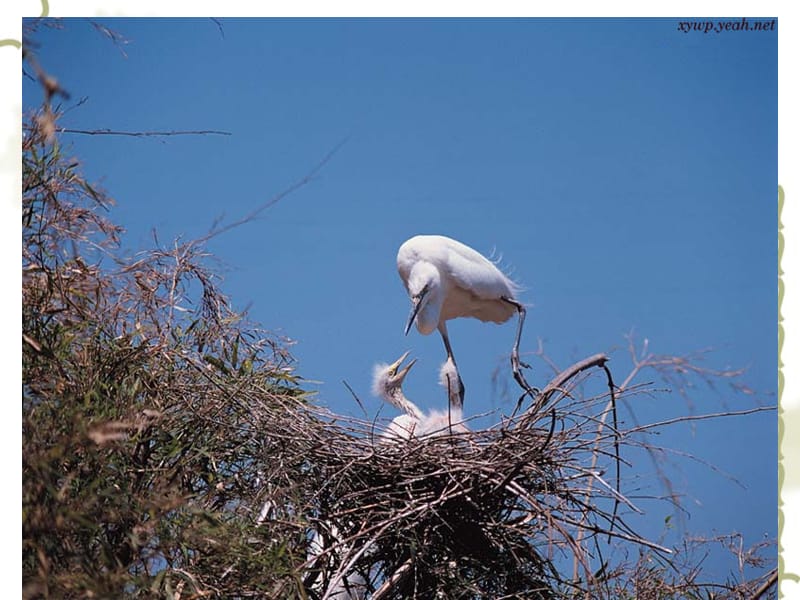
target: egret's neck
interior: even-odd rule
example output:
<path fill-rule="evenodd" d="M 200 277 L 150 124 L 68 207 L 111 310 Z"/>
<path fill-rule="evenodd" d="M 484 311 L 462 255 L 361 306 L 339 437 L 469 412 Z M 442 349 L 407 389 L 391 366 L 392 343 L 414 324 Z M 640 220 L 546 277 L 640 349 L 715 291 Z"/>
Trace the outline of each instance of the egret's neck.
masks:
<path fill-rule="evenodd" d="M 423 415 L 422 411 L 412 402 L 406 398 L 401 388 L 395 388 L 390 394 L 390 402 L 405 413 L 417 419 L 421 419 Z"/>
<path fill-rule="evenodd" d="M 422 303 L 417 313 L 416 322 L 418 330 L 425 335 L 429 334 L 438 327 L 443 299 L 441 276 L 438 269 L 431 263 L 424 261 L 420 261 L 415 264 L 409 276 L 409 294 L 413 300 Z"/>

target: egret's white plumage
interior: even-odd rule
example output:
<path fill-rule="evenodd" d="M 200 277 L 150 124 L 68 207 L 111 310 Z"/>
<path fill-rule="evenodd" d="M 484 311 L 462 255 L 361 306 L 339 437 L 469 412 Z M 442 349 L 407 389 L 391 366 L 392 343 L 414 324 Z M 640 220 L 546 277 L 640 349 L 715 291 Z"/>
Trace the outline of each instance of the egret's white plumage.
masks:
<path fill-rule="evenodd" d="M 420 424 L 425 414 L 412 402 L 405 397 L 402 388 L 403 381 L 416 360 L 412 360 L 406 367 L 400 370 L 400 366 L 410 353 L 406 352 L 398 360 L 391 364 L 379 364 L 374 367 L 372 391 L 377 396 L 396 407 L 404 413 L 394 419 L 382 435 L 385 438 L 391 438 L 410 439 L 418 430 Z"/>
<path fill-rule="evenodd" d="M 460 317 L 472 317 L 497 323 L 504 323 L 516 312 L 514 306 L 501 300 L 503 298 L 514 299 L 519 287 L 491 261 L 473 249 L 453 239 L 438 235 L 418 235 L 404 242 L 398 251 L 397 260 L 398 271 L 412 300 L 418 299 L 421 304 L 416 320 L 417 329 L 426 336 L 439 326 L 440 322 Z"/>
<path fill-rule="evenodd" d="M 398 271 L 412 302 L 412 309 L 405 329 L 406 335 L 414 322 L 420 334 L 427 335 L 437 328 L 440 333 L 449 359 L 455 364 L 445 321 L 460 317 L 473 317 L 485 322 L 504 323 L 517 312 L 519 316 L 517 334 L 511 355 L 512 371 L 517 382 L 528 392 L 532 390 L 520 373 L 519 344 L 526 311 L 524 306 L 515 298 L 520 288 L 491 261 L 475 250 L 453 239 L 439 235 L 418 235 L 404 242 L 398 251 L 397 262 Z M 463 400 L 463 384 L 456 370 L 459 387 Z"/>
<path fill-rule="evenodd" d="M 402 382 L 417 359 L 413 360 L 401 370 L 400 365 L 409 356 L 407 352 L 392 364 L 379 364 L 374 367 L 372 392 L 405 413 L 393 420 L 381 437 L 385 439 L 397 438 L 406 439 L 428 435 L 445 433 L 449 431 L 459 432 L 468 430 L 463 423 L 462 396 L 458 383 L 458 374 L 454 363 L 449 359 L 443 364 L 440 373 L 440 382 L 448 391 L 449 409 L 445 411 L 434 410 L 426 414 L 406 397 L 402 389 Z"/>

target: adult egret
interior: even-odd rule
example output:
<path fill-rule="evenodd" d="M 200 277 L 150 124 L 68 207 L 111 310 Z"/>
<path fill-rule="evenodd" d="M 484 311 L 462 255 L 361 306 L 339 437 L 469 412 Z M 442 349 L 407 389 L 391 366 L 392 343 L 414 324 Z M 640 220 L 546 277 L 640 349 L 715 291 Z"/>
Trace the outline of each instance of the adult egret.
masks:
<path fill-rule="evenodd" d="M 532 394 L 534 390 L 526 382 L 519 367 L 530 367 L 519 360 L 519 347 L 526 311 L 525 307 L 515 298 L 520 288 L 492 262 L 477 251 L 453 239 L 439 235 L 417 235 L 404 242 L 399 249 L 397 256 L 397 269 L 412 302 L 412 309 L 405 328 L 406 336 L 414 322 L 420 334 L 427 335 L 437 328 L 444 343 L 448 359 L 455 363 L 446 325 L 448 320 L 460 317 L 473 317 L 485 322 L 505 323 L 516 312 L 518 316 L 518 327 L 511 355 L 511 364 L 514 378 L 525 391 Z M 463 399 L 463 383 L 456 370 L 456 374 Z"/>
<path fill-rule="evenodd" d="M 416 360 L 415 358 L 401 370 L 400 366 L 410 353 L 406 352 L 398 360 L 391 364 L 379 364 L 374 367 L 372 388 L 373 394 L 380 397 L 405 413 L 393 420 L 381 437 L 393 437 L 403 439 L 408 439 L 412 437 L 419 427 L 425 415 L 416 405 L 405 397 L 402 388 L 403 381 Z"/>

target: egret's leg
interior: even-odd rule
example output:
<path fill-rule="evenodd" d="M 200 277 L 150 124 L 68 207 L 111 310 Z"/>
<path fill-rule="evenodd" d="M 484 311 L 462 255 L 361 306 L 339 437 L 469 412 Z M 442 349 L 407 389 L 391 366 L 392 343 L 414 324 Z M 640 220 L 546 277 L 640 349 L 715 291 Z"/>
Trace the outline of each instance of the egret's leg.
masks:
<path fill-rule="evenodd" d="M 452 358 L 448 357 L 441 369 L 445 369 L 445 365 L 449 362 L 451 363 L 456 374 L 454 378 L 450 373 L 445 373 L 447 386 L 449 413 L 450 413 L 454 410 L 461 410 L 463 407 L 464 387 L 454 361 L 452 361 Z"/>
<path fill-rule="evenodd" d="M 465 394 L 465 388 L 455 361 L 450 343 L 445 321 L 441 321 L 438 328 L 444 343 L 447 355 L 447 359 L 451 360 L 456 369 L 458 383 L 459 395 L 462 407 Z"/>
<path fill-rule="evenodd" d="M 443 321 L 438 325 L 438 329 L 442 338 L 446 350 L 447 358 L 450 359 L 455 365 L 455 361 L 450 343 L 445 321 Z"/>
<path fill-rule="evenodd" d="M 540 391 L 536 388 L 534 388 L 529 385 L 522 374 L 521 367 L 530 368 L 530 365 L 520 361 L 519 356 L 519 348 L 526 312 L 525 307 L 520 303 L 508 297 L 501 297 L 502 300 L 514 306 L 518 312 L 518 324 L 516 336 L 513 348 L 511 354 L 511 362 L 513 377 L 526 393 L 530 393 L 532 397 Z"/>

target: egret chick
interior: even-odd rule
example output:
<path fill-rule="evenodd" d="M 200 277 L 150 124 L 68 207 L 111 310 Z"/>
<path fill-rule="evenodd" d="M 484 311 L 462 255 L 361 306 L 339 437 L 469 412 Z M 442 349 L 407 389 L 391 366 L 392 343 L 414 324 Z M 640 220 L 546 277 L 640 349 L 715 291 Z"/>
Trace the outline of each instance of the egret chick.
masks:
<path fill-rule="evenodd" d="M 515 298 L 520 288 L 492 262 L 477 251 L 453 239 L 439 235 L 418 235 L 402 243 L 397 255 L 397 269 L 412 302 L 412 309 L 405 328 L 406 335 L 415 322 L 420 334 L 427 335 L 437 328 L 444 343 L 448 359 L 456 366 L 445 323 L 449 320 L 461 317 L 473 317 L 485 322 L 505 323 L 517 312 L 518 316 L 517 332 L 511 355 L 511 364 L 514 378 L 525 391 L 532 394 L 534 390 L 527 384 L 520 370 L 521 366 L 530 367 L 519 360 L 519 347 L 526 311 L 525 307 Z M 463 401 L 463 384 L 456 370 L 456 374 Z"/>
<path fill-rule="evenodd" d="M 404 413 L 393 420 L 381 437 L 388 438 L 410 439 L 418 429 L 425 415 L 416 405 L 405 397 L 402 388 L 403 381 L 411 368 L 415 364 L 416 359 L 412 360 L 407 366 L 400 370 L 400 366 L 410 353 L 406 352 L 398 360 L 391 364 L 379 364 L 374 367 L 372 392 L 377 396 L 399 409 Z"/>

